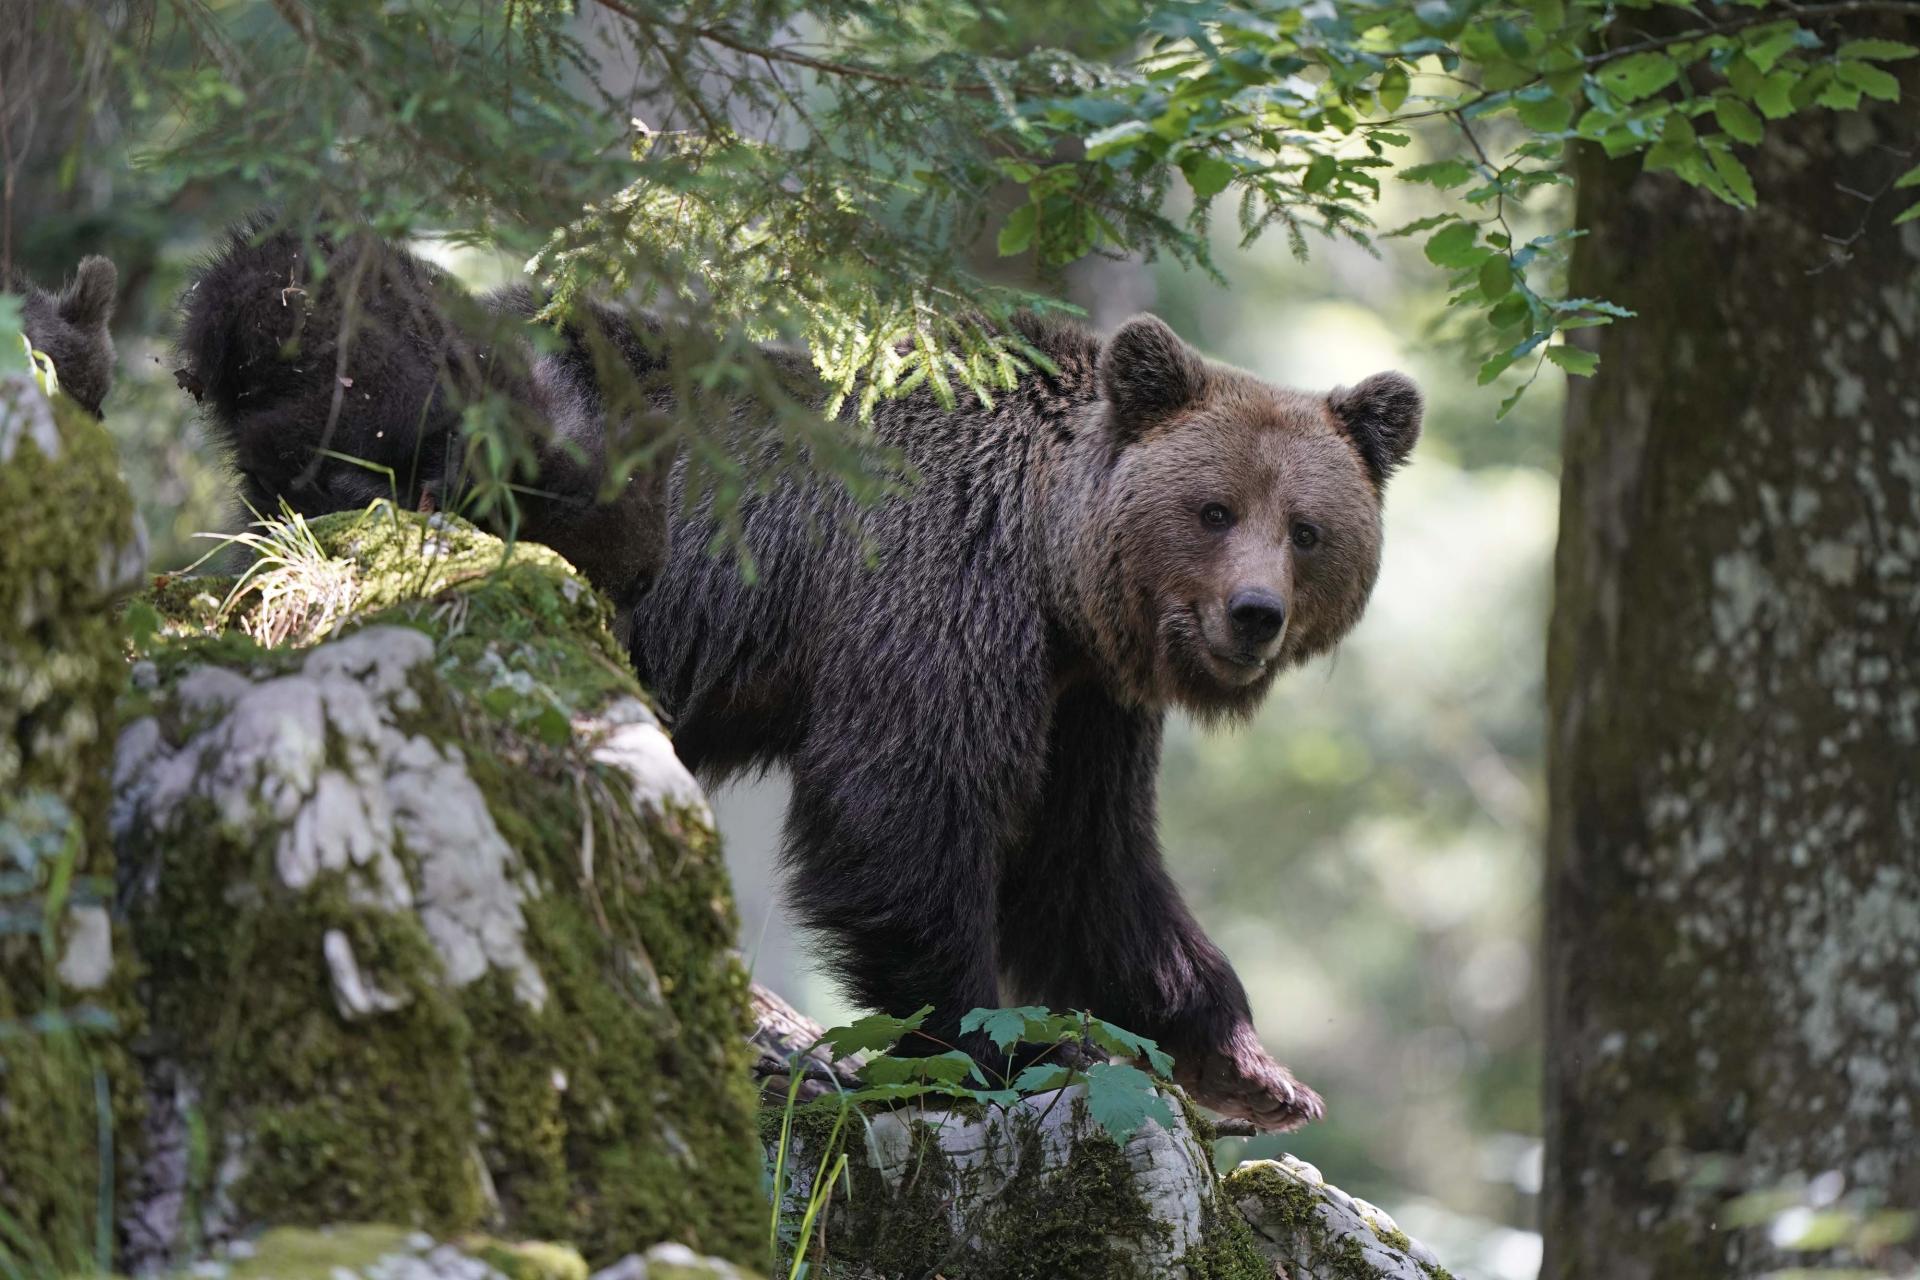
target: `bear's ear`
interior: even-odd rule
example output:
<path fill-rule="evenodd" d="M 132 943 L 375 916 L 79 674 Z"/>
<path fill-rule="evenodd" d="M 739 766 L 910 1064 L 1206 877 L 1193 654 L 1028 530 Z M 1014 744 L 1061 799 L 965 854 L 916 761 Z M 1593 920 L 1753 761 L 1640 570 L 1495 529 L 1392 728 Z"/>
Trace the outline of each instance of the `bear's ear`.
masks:
<path fill-rule="evenodd" d="M 1358 449 L 1376 483 L 1382 484 L 1404 462 L 1420 435 L 1424 400 L 1414 381 L 1399 372 L 1385 372 L 1371 376 L 1352 387 L 1338 388 L 1328 395 L 1329 406 Z"/>
<path fill-rule="evenodd" d="M 58 299 L 57 310 L 62 319 L 79 328 L 88 328 L 104 324 L 111 318 L 117 289 L 117 270 L 109 259 L 97 255 L 82 259 L 72 283 L 66 287 Z"/>
<path fill-rule="evenodd" d="M 1208 376 L 1204 360 L 1163 322 L 1148 314 L 1131 319 L 1104 345 L 1098 365 L 1101 393 L 1111 406 L 1123 441 L 1160 419 L 1194 402 L 1204 393 Z"/>

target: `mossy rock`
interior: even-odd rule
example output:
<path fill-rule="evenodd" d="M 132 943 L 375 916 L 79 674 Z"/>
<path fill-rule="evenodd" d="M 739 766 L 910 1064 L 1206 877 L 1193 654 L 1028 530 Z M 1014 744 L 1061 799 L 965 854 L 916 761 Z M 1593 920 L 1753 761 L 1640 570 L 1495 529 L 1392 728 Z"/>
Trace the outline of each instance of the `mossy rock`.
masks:
<path fill-rule="evenodd" d="M 733 1259 L 755 1259 L 766 1221 L 747 1061 L 747 978 L 735 952 L 735 910 L 709 815 L 607 631 L 604 604 L 549 550 L 505 545 L 458 520 L 379 508 L 274 530 L 269 569 L 237 581 L 166 580 L 135 610 L 141 642 L 116 753 L 112 821 L 153 1030 L 142 1057 L 151 1104 L 140 1184 L 123 1217 L 130 1261 L 143 1266 L 264 1227 L 369 1221 L 428 1231 L 563 1240 L 597 1265 L 662 1239 Z"/>
<path fill-rule="evenodd" d="M 1224 1179 L 1225 1194 L 1251 1228 L 1260 1253 L 1292 1280 L 1453 1280 L 1432 1252 L 1409 1239 L 1384 1211 L 1327 1183 L 1314 1166 L 1289 1156 L 1280 1159 L 1244 1162 Z"/>
<path fill-rule="evenodd" d="M 104 821 L 115 700 L 126 679 L 114 595 L 139 580 L 146 546 L 103 425 L 61 394 L 43 361 L 12 332 L 0 331 L 0 1273 L 59 1272 L 97 1263 L 111 1236 L 99 1229 L 101 1204 L 114 1196 L 112 1134 L 136 1132 L 138 1090 L 124 1044 L 139 1026 L 133 992 L 136 975 L 123 929 L 110 915 L 115 867 Z"/>
<path fill-rule="evenodd" d="M 945 1276 L 952 1280 L 1039 1280 L 1067 1276 L 1098 1276 L 1106 1280 L 1271 1280 L 1273 1273 L 1221 1190 L 1210 1153 L 1180 1107 L 1170 1128 L 1149 1120 L 1122 1145 L 1090 1120 L 1080 1085 L 1024 1099 L 1010 1108 L 971 1106 L 892 1111 L 877 1107 L 847 1119 L 847 1178 L 830 1203 L 822 1250 L 809 1249 L 815 1275 L 851 1278 Z M 831 1098 L 795 1113 L 783 1214 L 797 1221 L 810 1193 L 820 1154 L 828 1147 L 837 1116 Z M 763 1118 L 763 1135 L 776 1147 L 784 1114 L 770 1109 Z"/>
<path fill-rule="evenodd" d="M 256 1238 L 236 1241 L 195 1262 L 187 1271 L 197 1280 L 755 1280 L 751 1274 L 722 1259 L 695 1253 L 683 1245 L 667 1242 L 624 1258 L 592 1276 L 584 1258 L 570 1246 L 537 1241 L 510 1242 L 482 1235 L 468 1235 L 442 1241 L 426 1233 L 382 1224 L 349 1224 L 315 1228 L 274 1228 Z"/>

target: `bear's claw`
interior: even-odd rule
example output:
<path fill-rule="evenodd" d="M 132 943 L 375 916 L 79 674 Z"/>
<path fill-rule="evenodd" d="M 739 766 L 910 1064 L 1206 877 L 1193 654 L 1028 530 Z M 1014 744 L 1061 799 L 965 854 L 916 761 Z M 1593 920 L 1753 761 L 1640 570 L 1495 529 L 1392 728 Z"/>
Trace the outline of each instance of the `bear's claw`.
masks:
<path fill-rule="evenodd" d="M 1247 1121 L 1260 1131 L 1281 1132 L 1297 1129 L 1324 1117 L 1324 1102 L 1314 1090 L 1297 1080 L 1262 1048 L 1250 1026 L 1236 1033 L 1227 1046 L 1176 1064 L 1175 1078 L 1196 1101 L 1223 1116 Z"/>

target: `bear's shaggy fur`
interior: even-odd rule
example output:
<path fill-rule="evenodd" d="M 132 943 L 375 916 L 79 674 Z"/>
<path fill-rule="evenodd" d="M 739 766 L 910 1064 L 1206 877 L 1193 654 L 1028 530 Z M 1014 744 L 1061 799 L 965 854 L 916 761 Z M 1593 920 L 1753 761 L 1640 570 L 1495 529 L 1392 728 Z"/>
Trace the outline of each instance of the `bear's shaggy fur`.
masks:
<path fill-rule="evenodd" d="M 1054 365 L 993 400 L 943 410 L 926 390 L 877 408 L 874 433 L 903 454 L 919 478 L 903 495 L 863 508 L 832 480 L 787 479 L 743 501 L 743 539 L 759 573 L 748 582 L 731 556 L 711 554 L 718 527 L 709 498 L 687 493 L 684 460 L 670 477 L 671 551 L 632 614 L 632 660 L 674 720 L 676 750 L 709 782 L 783 762 L 794 780 L 785 839 L 794 908 L 829 948 L 852 995 L 895 1015 L 934 1007 L 910 1053 L 959 1044 L 986 1061 L 992 1050 L 957 1029 L 966 1011 L 1017 999 L 1088 1010 L 1160 1040 L 1201 1102 L 1274 1130 L 1318 1117 L 1321 1102 L 1262 1049 L 1240 981 L 1182 903 L 1157 846 L 1155 796 L 1163 719 L 1176 707 L 1208 720 L 1250 716 L 1281 672 L 1332 648 L 1358 620 L 1379 569 L 1382 488 L 1418 437 L 1421 397 L 1401 374 L 1383 374 L 1329 395 L 1304 394 L 1204 360 L 1158 320 L 1142 316 L 1104 342 L 1071 325 L 1024 321 L 1026 335 Z M 200 278 L 185 334 L 189 365 L 254 494 L 332 510 L 370 498 L 313 453 L 317 441 L 382 459 L 427 492 L 446 483 L 458 422 L 438 406 L 481 350 L 437 317 L 442 282 L 394 248 L 372 248 L 398 285 L 366 306 L 387 336 L 377 352 L 348 357 L 354 386 L 397 389 L 337 408 L 329 282 L 319 285 L 301 358 L 319 371 L 280 369 L 294 306 L 280 306 L 283 282 L 304 279 L 287 243 L 261 260 L 237 243 Z M 554 430 L 594 458 L 603 439 L 593 364 L 575 338 L 572 364 L 546 375 L 563 389 Z M 663 358 L 611 315 L 599 325 L 643 382 Z M 539 365 L 512 386 L 521 402 L 541 409 Z M 550 544 L 572 556 L 564 521 Z"/>
<path fill-rule="evenodd" d="M 716 527 L 704 502 L 673 526 L 669 564 L 635 615 L 633 654 L 640 673 L 676 718 L 675 748 L 707 780 L 782 761 L 794 780 L 785 844 L 797 914 L 827 942 L 850 992 L 864 1005 L 901 1014 L 932 1004 L 921 1048 L 956 1042 L 964 1012 L 1014 999 L 1085 1008 L 1161 1041 L 1201 1101 L 1269 1129 L 1317 1118 L 1321 1103 L 1262 1050 L 1239 979 L 1181 902 L 1156 842 L 1155 794 L 1163 718 L 1176 706 L 1208 719 L 1250 715 L 1280 672 L 1332 647 L 1358 620 L 1379 568 L 1381 488 L 1418 435 L 1420 395 L 1402 375 L 1383 374 L 1328 397 L 1291 391 L 1204 360 L 1152 317 L 1134 320 L 1105 344 L 1072 326 L 1034 324 L 1028 335 L 1055 363 L 994 402 L 945 413 L 927 393 L 879 407 L 875 429 L 920 475 L 907 496 L 864 510 L 830 482 L 788 484 L 745 503 L 745 544 L 760 572 L 754 584 L 707 551 Z M 1261 596 L 1283 613 L 1277 632 L 1237 627 L 1234 601 Z"/>
<path fill-rule="evenodd" d="M 117 272 L 111 260 L 93 255 L 80 262 L 72 282 L 56 295 L 40 289 L 17 271 L 8 282 L 10 290 L 23 295 L 23 327 L 32 345 L 51 359 L 62 390 L 97 418 L 113 380 L 114 348 L 109 330 L 117 289 Z"/>
<path fill-rule="evenodd" d="M 232 459 L 247 504 L 271 515 L 282 499 L 302 515 L 360 508 L 381 497 L 424 508 L 463 507 L 471 484 L 462 412 L 490 394 L 514 410 L 531 451 L 514 534 L 559 550 L 622 610 L 631 607 L 664 562 L 666 529 L 659 498 L 665 470 L 629 477 L 612 497 L 605 494 L 607 439 L 595 360 L 644 361 L 645 347 L 620 315 L 599 309 L 561 333 L 557 351 L 541 353 L 527 339 L 536 301 L 525 289 L 507 289 L 476 302 L 435 266 L 369 235 L 307 241 L 259 222 L 236 231 L 195 275 L 182 299 L 177 379 L 203 406 L 205 419 Z"/>

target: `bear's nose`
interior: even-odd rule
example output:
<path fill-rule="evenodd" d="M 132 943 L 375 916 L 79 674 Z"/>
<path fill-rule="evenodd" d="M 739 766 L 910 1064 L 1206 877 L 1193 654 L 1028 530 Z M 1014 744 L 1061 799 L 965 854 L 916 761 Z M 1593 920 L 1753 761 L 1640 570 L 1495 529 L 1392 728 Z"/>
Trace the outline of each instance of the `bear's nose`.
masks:
<path fill-rule="evenodd" d="M 1282 632 L 1286 622 L 1286 602 L 1267 590 L 1254 588 L 1237 591 L 1228 602 L 1228 614 L 1236 640 L 1247 648 L 1259 648 L 1269 643 Z"/>

